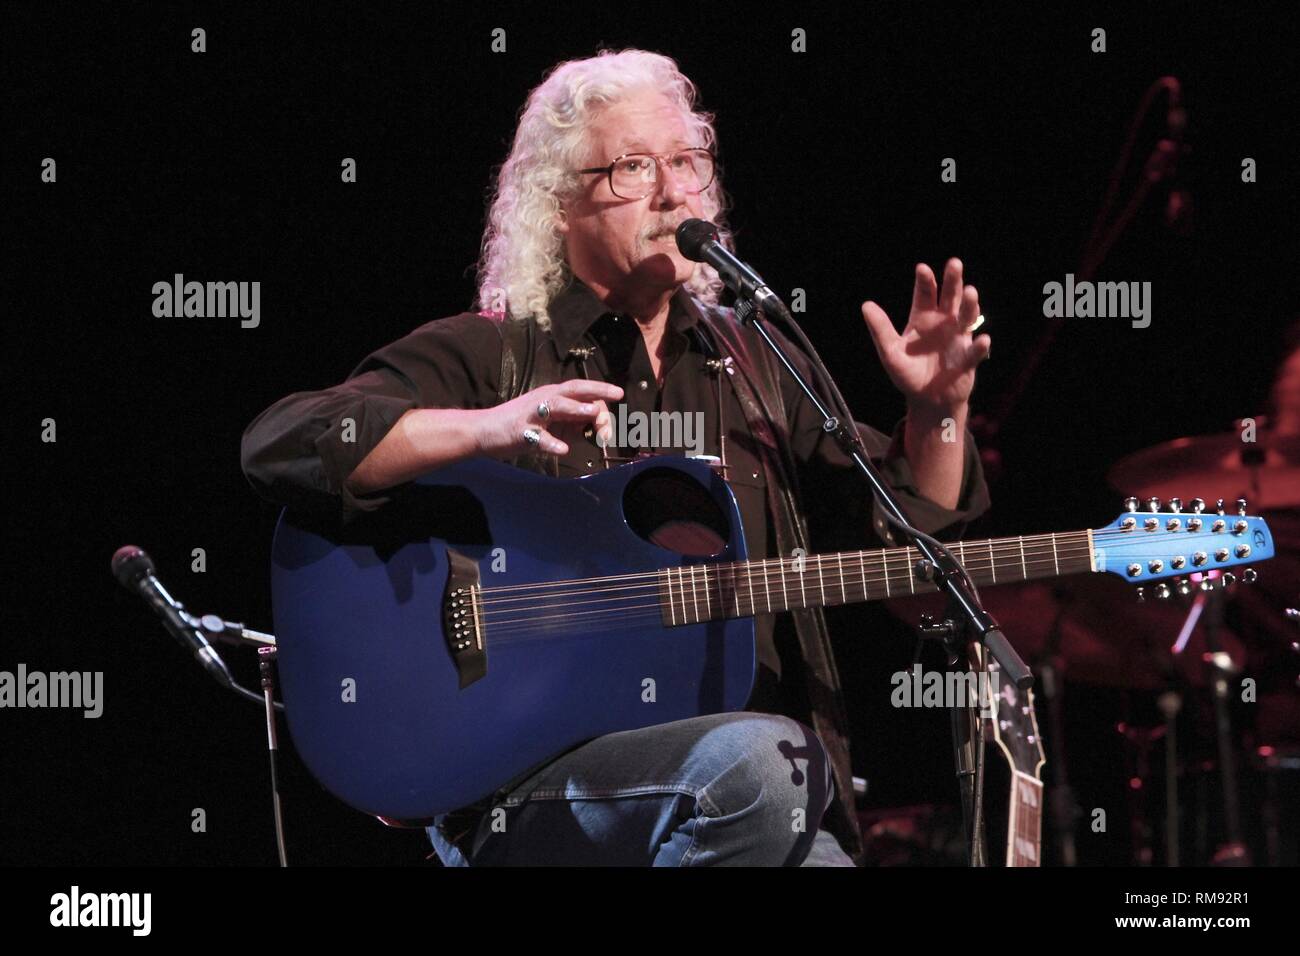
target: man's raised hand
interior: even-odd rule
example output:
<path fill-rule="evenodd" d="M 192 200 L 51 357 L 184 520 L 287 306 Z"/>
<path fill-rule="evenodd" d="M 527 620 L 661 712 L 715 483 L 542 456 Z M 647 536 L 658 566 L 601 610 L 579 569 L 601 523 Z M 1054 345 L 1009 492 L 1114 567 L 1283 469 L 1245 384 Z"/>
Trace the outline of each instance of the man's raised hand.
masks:
<path fill-rule="evenodd" d="M 886 313 L 872 300 L 862 304 L 862 313 L 887 373 L 906 398 L 910 407 L 946 414 L 964 406 L 973 390 L 976 366 L 989 355 L 991 340 L 987 333 L 974 338 L 972 334 L 980 313 L 978 293 L 974 286 L 963 286 L 961 261 L 952 257 L 945 266 L 942 292 L 938 288 L 934 274 L 926 264 L 917 264 L 911 312 L 906 326 L 900 334 Z"/>

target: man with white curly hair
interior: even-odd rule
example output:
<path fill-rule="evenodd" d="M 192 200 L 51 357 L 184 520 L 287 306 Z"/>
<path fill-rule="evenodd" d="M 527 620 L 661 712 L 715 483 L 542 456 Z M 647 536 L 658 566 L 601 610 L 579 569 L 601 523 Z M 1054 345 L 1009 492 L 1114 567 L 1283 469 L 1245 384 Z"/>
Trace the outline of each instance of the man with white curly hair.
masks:
<path fill-rule="evenodd" d="M 681 256 L 673 233 L 688 218 L 712 220 L 730 246 L 711 114 L 695 109 L 695 88 L 668 56 L 628 49 L 559 64 L 529 96 L 509 155 L 497 177 L 479 268 L 479 309 L 429 323 L 368 357 L 342 385 L 291 395 L 265 410 L 245 431 L 242 465 L 258 492 L 281 503 L 344 519 L 381 507 L 415 477 L 446 464 L 480 454 L 563 477 L 589 474 L 611 465 L 612 402 L 636 411 L 699 413 L 737 500 L 751 557 L 770 557 L 807 544 L 803 517 L 794 509 L 800 473 L 829 474 L 848 495 L 839 517 L 870 536 L 873 513 L 845 458 L 790 378 L 719 300 L 722 284 L 714 269 Z M 511 782 L 482 802 L 436 819 L 427 833 L 447 865 L 539 864 L 636 865 L 851 865 L 862 853 L 852 794 L 847 719 L 824 619 L 814 609 L 756 617 L 758 679 L 746 711 L 699 717 L 596 738 Z M 971 337 L 979 318 L 978 296 L 953 258 L 939 283 L 926 265 L 916 267 L 911 315 L 902 334 L 872 301 L 861 310 L 883 365 L 908 404 L 892 438 L 861 424 L 863 439 L 922 531 L 951 533 L 987 508 L 987 494 L 966 420 L 976 366 L 988 353 L 988 336 Z M 740 394 L 735 365 L 769 384 L 759 403 L 782 411 L 758 422 Z M 355 424 L 351 441 L 339 437 L 344 418 Z"/>

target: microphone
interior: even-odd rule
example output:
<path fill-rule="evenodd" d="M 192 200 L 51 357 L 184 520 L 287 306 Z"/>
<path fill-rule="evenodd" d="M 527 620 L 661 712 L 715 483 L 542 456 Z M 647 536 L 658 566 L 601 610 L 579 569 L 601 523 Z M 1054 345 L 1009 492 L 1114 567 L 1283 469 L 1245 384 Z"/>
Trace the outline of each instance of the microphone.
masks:
<path fill-rule="evenodd" d="M 713 266 L 727 285 L 740 297 L 754 301 L 768 314 L 788 316 L 783 303 L 756 272 L 723 246 L 718 239 L 718 230 L 716 224 L 700 219 L 688 219 L 681 223 L 676 230 L 676 243 L 681 254 L 690 261 L 703 262 Z"/>
<path fill-rule="evenodd" d="M 117 550 L 111 560 L 112 573 L 122 586 L 144 599 L 161 619 L 164 627 L 185 647 L 192 652 L 197 660 L 212 677 L 225 686 L 234 687 L 234 680 L 223 662 L 195 625 L 195 619 L 184 610 L 183 606 L 172 598 L 154 575 L 154 564 L 146 552 L 136 546 L 126 545 Z"/>

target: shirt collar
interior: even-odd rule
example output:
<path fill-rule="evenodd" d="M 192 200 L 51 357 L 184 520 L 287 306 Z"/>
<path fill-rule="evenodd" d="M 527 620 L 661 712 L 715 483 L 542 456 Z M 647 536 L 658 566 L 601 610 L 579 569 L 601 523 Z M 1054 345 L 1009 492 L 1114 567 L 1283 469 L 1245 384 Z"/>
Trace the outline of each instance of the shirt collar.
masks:
<path fill-rule="evenodd" d="M 551 322 L 552 336 L 557 356 L 562 361 L 572 347 L 578 345 L 590 327 L 602 317 L 613 312 L 580 278 L 571 274 L 569 284 L 552 298 L 547 308 Z M 674 293 L 670 302 L 668 317 L 668 328 L 681 332 L 697 324 L 700 318 L 698 309 L 685 285 L 681 285 Z"/>

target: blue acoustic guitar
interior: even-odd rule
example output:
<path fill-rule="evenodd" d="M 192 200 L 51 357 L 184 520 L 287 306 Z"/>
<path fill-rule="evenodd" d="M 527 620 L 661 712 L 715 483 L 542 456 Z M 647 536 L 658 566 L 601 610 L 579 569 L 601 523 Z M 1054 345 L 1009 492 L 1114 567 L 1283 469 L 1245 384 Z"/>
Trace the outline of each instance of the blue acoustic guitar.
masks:
<path fill-rule="evenodd" d="M 465 461 L 416 479 L 391 501 L 341 530 L 324 530 L 291 511 L 281 515 L 273 546 L 272 587 L 282 693 L 293 742 L 316 779 L 345 802 L 374 816 L 421 821 L 473 802 L 568 749 L 599 735 L 745 707 L 756 674 L 754 615 L 806 607 L 868 601 L 933 590 L 914 565 L 917 552 L 899 547 L 770 560 L 748 561 L 739 513 L 730 488 L 705 460 L 655 456 L 582 478 L 556 479 L 481 458 Z M 1099 529 L 950 544 L 978 587 L 1085 572 L 1111 572 L 1164 596 L 1191 588 L 1182 575 L 1232 568 L 1273 556 L 1273 542 L 1263 519 L 1239 515 L 1164 510 L 1139 511 L 1133 498 L 1128 512 Z"/>

